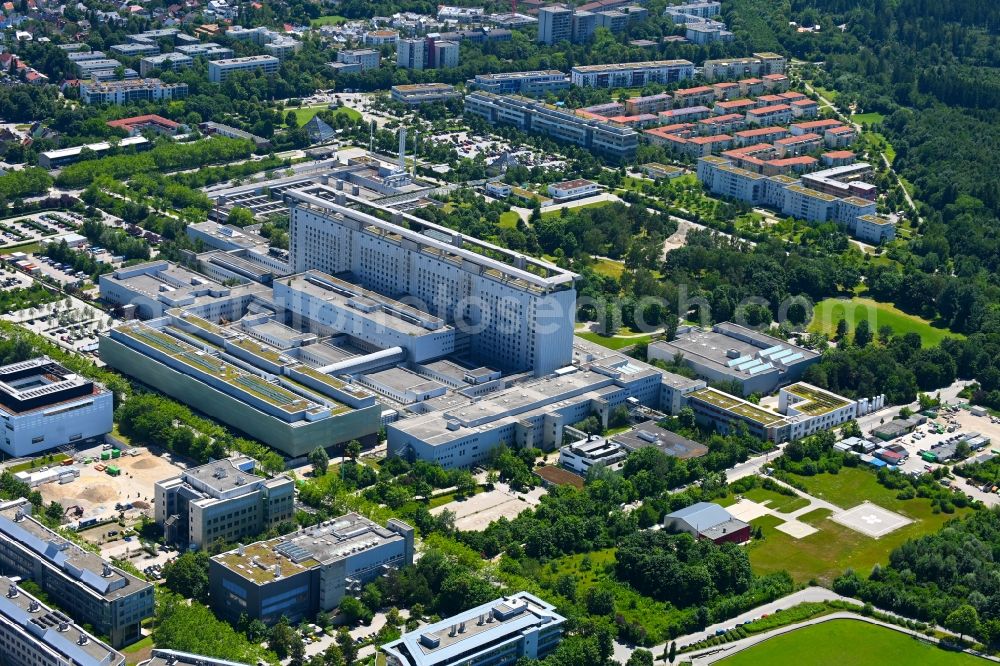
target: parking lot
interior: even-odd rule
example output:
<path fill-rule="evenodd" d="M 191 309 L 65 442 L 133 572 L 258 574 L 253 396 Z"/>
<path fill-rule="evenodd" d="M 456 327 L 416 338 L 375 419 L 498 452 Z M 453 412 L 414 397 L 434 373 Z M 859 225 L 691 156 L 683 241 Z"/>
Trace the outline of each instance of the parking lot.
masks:
<path fill-rule="evenodd" d="M 988 416 L 976 416 L 966 409 L 960 409 L 955 412 L 942 412 L 938 419 L 930 420 L 925 424 L 920 426 L 912 433 L 886 443 L 898 444 L 904 447 L 909 456 L 898 468 L 905 473 L 932 471 L 942 464 L 924 461 L 920 456 L 922 452 L 929 451 L 937 445 L 961 433 L 978 433 L 991 439 L 991 443 L 975 455 L 1000 448 L 1000 424 Z M 1000 504 L 1000 497 L 995 493 L 987 493 L 959 479 L 953 482 L 961 491 L 991 506 Z M 937 425 L 943 426 L 944 433 L 936 433 Z"/>
<path fill-rule="evenodd" d="M 120 323 L 104 312 L 76 298 L 67 297 L 62 300 L 32 308 L 2 315 L 6 319 L 22 325 L 67 349 L 96 358 L 99 333 Z"/>
<path fill-rule="evenodd" d="M 58 235 L 73 232 L 82 224 L 83 218 L 76 213 L 68 212 L 42 212 L 21 216 L 13 217 L 0 221 L 0 246 L 11 246 L 46 239 L 50 239 Z"/>
<path fill-rule="evenodd" d="M 14 269 L 0 269 L 0 289 L 7 290 L 11 290 L 21 288 L 29 288 L 33 283 L 32 278 Z"/>

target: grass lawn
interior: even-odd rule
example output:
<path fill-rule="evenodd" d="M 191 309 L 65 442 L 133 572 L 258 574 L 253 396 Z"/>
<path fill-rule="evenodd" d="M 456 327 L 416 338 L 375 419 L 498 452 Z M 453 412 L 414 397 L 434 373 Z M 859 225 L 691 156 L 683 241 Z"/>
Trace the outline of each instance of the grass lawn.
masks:
<path fill-rule="evenodd" d="M 569 206 L 571 212 L 579 211 L 588 208 L 593 208 L 606 206 L 613 202 L 605 201 L 599 201 L 577 206 Z M 549 217 L 556 217 L 561 215 L 561 209 L 557 208 L 543 213 L 540 215 L 544 218 Z"/>
<path fill-rule="evenodd" d="M 855 297 L 851 299 L 828 298 L 818 303 L 815 308 L 813 320 L 808 327 L 810 331 L 825 333 L 833 339 L 838 321 L 842 318 L 847 320 L 851 333 L 855 323 L 865 317 L 869 319 L 873 333 L 877 333 L 879 326 L 890 325 L 898 335 L 914 332 L 919 334 L 925 347 L 936 346 L 947 336 L 960 337 L 960 336 L 919 317 L 905 313 L 889 303 L 880 303 L 868 298 Z"/>
<path fill-rule="evenodd" d="M 37 469 L 59 463 L 69 458 L 67 454 L 58 453 L 60 454 L 53 454 L 50 461 L 46 455 L 33 461 L 28 461 L 8 468 L 11 474 L 32 469 Z"/>
<path fill-rule="evenodd" d="M 520 219 L 518 214 L 514 211 L 508 210 L 500 215 L 499 227 L 503 228 L 516 229 L 518 220 Z"/>
<path fill-rule="evenodd" d="M 338 25 L 349 20 L 345 17 L 336 15 L 325 15 L 312 20 L 310 25 L 313 27 L 320 27 L 326 25 Z"/>
<path fill-rule="evenodd" d="M 601 275 L 618 279 L 620 278 L 624 271 L 624 263 L 614 260 L 605 258 L 596 260 L 592 267 L 595 272 Z"/>
<path fill-rule="evenodd" d="M 820 95 L 832 103 L 835 103 L 839 94 L 836 90 L 828 89 L 813 85 L 813 89 Z"/>
<path fill-rule="evenodd" d="M 287 108 L 286 111 L 294 111 L 296 115 L 296 120 L 299 127 L 305 126 L 319 111 L 329 109 L 328 105 L 319 105 L 317 106 L 297 108 L 293 107 Z M 336 116 L 342 114 L 353 120 L 361 118 L 360 112 L 348 107 L 340 107 L 334 112 Z"/>
<path fill-rule="evenodd" d="M 856 114 L 850 117 L 853 121 L 864 126 L 882 123 L 885 117 L 884 115 L 876 112 L 870 112 L 868 113 Z"/>
<path fill-rule="evenodd" d="M 822 474 L 811 477 L 797 477 L 813 495 L 846 509 L 854 507 L 867 499 L 887 509 L 911 518 L 913 522 L 878 539 L 873 539 L 830 520 L 830 510 L 818 509 L 800 517 L 801 521 L 816 527 L 820 531 L 802 539 L 796 539 L 775 529 L 781 520 L 770 515 L 751 521 L 763 529 L 764 538 L 753 542 L 748 548 L 753 569 L 760 574 L 786 570 L 798 584 L 813 580 L 828 585 L 849 567 L 866 577 L 876 563 L 885 563 L 891 551 L 909 539 L 937 531 L 949 520 L 968 512 L 960 510 L 953 514 L 933 514 L 928 499 L 898 500 L 894 491 L 881 486 L 873 473 L 865 469 L 844 467 L 838 475 Z"/>
<path fill-rule="evenodd" d="M 896 155 L 895 149 L 885 136 L 879 133 L 871 133 L 870 136 L 874 138 L 877 146 L 879 146 L 884 153 L 890 164 L 893 163 Z"/>
<path fill-rule="evenodd" d="M 575 335 L 584 339 L 598 344 L 613 350 L 617 350 L 628 346 L 645 342 L 647 343 L 652 339 L 653 335 L 645 335 L 637 337 L 607 337 L 591 332 L 579 332 Z"/>
<path fill-rule="evenodd" d="M 806 662 L 811 666 L 840 666 L 845 663 L 854 666 L 885 666 L 889 664 L 910 664 L 924 666 L 970 666 L 987 662 L 971 655 L 947 651 L 903 633 L 857 620 L 832 620 L 807 627 L 770 639 L 719 662 L 725 666 L 756 666 L 763 663 L 772 666 L 797 666 Z"/>
<path fill-rule="evenodd" d="M 797 496 L 788 496 L 763 488 L 755 488 L 743 494 L 743 497 L 752 501 L 759 503 L 767 503 L 768 508 L 783 513 L 790 513 L 808 505 L 809 501 L 804 498 Z"/>

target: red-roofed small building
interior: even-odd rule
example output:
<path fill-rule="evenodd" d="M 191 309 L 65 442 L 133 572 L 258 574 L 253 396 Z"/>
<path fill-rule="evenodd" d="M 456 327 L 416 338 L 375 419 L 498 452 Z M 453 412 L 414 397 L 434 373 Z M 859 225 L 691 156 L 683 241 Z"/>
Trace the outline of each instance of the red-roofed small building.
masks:
<path fill-rule="evenodd" d="M 179 123 L 154 114 L 148 114 L 133 117 L 110 121 L 106 123 L 110 127 L 123 129 L 127 132 L 129 136 L 136 136 L 148 129 L 167 135 L 172 136 L 176 135 L 181 127 Z"/>
<path fill-rule="evenodd" d="M 854 152 L 847 150 L 839 150 L 822 153 L 821 160 L 824 166 L 832 167 L 849 165 L 855 162 L 856 156 Z"/>
<path fill-rule="evenodd" d="M 715 100 L 715 89 L 706 85 L 697 87 L 678 90 L 673 93 L 673 108 L 681 108 L 697 106 L 707 106 L 712 104 Z"/>
<path fill-rule="evenodd" d="M 788 90 L 790 82 L 787 76 L 783 74 L 770 74 L 762 77 L 763 82 L 765 89 L 771 92 L 782 92 Z"/>
<path fill-rule="evenodd" d="M 749 78 L 738 81 L 741 90 L 741 94 L 745 96 L 755 97 L 764 93 L 765 89 L 764 82 L 758 78 Z"/>
<path fill-rule="evenodd" d="M 789 128 L 791 134 L 796 136 L 808 133 L 822 133 L 832 128 L 843 126 L 843 123 L 835 119 L 824 119 L 820 120 L 810 121 L 792 124 Z"/>
<path fill-rule="evenodd" d="M 777 104 L 777 105 L 748 110 L 745 115 L 746 121 L 749 125 L 762 126 L 767 126 L 784 125 L 790 122 L 792 118 L 792 114 L 791 107 L 786 104 Z"/>
<path fill-rule="evenodd" d="M 844 148 L 854 143 L 857 137 L 855 128 L 845 125 L 837 127 L 833 127 L 824 131 L 823 133 L 825 145 L 830 148 Z"/>
<path fill-rule="evenodd" d="M 733 99 L 737 97 L 741 94 L 741 90 L 739 84 L 734 82 L 720 82 L 712 84 L 712 87 L 716 94 L 716 99 L 727 100 Z"/>
<path fill-rule="evenodd" d="M 698 133 L 702 135 L 710 135 L 729 134 L 744 129 L 746 125 L 745 117 L 739 113 L 733 113 L 704 119 L 697 121 Z"/>
<path fill-rule="evenodd" d="M 808 156 L 796 156 L 798 157 L 785 158 L 764 162 L 763 174 L 769 176 L 779 175 L 791 173 L 803 173 L 811 170 L 815 168 L 818 162 L 814 157 Z"/>
<path fill-rule="evenodd" d="M 738 146 L 746 146 L 761 143 L 772 143 L 777 140 L 790 136 L 788 129 L 780 127 L 762 127 L 736 132 L 734 136 L 734 143 Z"/>
<path fill-rule="evenodd" d="M 819 112 L 819 106 L 817 102 L 810 99 L 807 98 L 791 102 L 792 113 L 795 118 L 815 118 Z"/>
<path fill-rule="evenodd" d="M 817 150 L 821 148 L 823 144 L 823 139 L 819 134 L 809 134 L 797 135 L 788 137 L 774 142 L 775 147 L 781 157 L 793 157 L 803 155 Z"/>
<path fill-rule="evenodd" d="M 743 114 L 748 110 L 757 107 L 756 101 L 745 98 L 731 100 L 725 100 L 717 102 L 713 108 L 714 113 L 721 115 L 735 113 Z"/>
<path fill-rule="evenodd" d="M 643 128 L 657 125 L 659 121 L 659 117 L 655 114 L 648 113 L 646 114 L 610 116 L 607 120 L 626 127 L 637 128 Z"/>

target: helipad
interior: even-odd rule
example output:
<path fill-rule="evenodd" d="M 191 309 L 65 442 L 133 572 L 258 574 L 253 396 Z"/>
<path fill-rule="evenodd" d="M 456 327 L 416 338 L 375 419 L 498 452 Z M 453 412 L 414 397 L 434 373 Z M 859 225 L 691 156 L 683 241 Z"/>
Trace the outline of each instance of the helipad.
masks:
<path fill-rule="evenodd" d="M 851 509 L 831 515 L 830 519 L 849 528 L 873 538 L 879 538 L 913 521 L 904 516 L 890 511 L 867 501 Z"/>

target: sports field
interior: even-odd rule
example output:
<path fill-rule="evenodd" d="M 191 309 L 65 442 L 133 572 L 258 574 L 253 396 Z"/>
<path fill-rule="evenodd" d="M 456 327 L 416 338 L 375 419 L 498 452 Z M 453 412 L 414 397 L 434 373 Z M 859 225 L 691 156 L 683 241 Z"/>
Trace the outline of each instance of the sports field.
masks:
<path fill-rule="evenodd" d="M 840 319 L 846 319 L 852 336 L 856 324 L 863 319 L 868 319 L 873 333 L 877 335 L 879 327 L 889 325 L 898 336 L 914 331 L 920 336 L 925 347 L 938 345 L 945 337 L 957 335 L 945 329 L 933 325 L 925 319 L 905 313 L 889 303 L 881 303 L 868 298 L 855 297 L 851 299 L 833 298 L 824 299 L 815 305 L 813 319 L 809 326 L 809 331 L 827 334 L 831 339 L 835 337 L 837 325 Z"/>
<path fill-rule="evenodd" d="M 800 666 L 804 664 L 811 666 L 892 666 L 903 664 L 925 666 L 976 666 L 989 663 L 969 654 L 950 652 L 897 631 L 856 620 L 833 620 L 804 628 L 770 639 L 719 662 L 722 666 Z"/>

